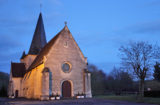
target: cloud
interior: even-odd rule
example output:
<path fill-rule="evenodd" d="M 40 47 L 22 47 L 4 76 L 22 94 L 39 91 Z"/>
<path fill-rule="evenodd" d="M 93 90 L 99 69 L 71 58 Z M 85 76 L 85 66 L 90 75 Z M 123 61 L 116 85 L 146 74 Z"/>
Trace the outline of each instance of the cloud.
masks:
<path fill-rule="evenodd" d="M 8 27 L 21 26 L 27 25 L 27 26 L 32 24 L 33 20 L 34 19 L 25 17 L 21 18 L 23 16 L 19 17 L 21 16 L 17 17 L 14 17 L 10 18 L 2 17 L 1 15 L 0 19 L 0 23 L 1 21 L 0 26 L 3 27 Z"/>
<path fill-rule="evenodd" d="M 115 61 L 116 62 L 112 61 L 113 62 L 109 61 L 110 62 L 107 61 L 105 62 L 99 62 L 95 63 L 97 62 L 92 63 L 91 61 L 91 64 L 95 64 L 98 68 L 99 69 L 103 70 L 105 73 L 109 73 L 113 68 L 114 66 L 119 67 L 120 65 L 120 63 Z"/>
<path fill-rule="evenodd" d="M 125 43 L 126 41 L 126 32 L 118 31 L 116 32 L 99 32 L 95 33 L 95 32 L 88 34 L 83 33 L 79 33 L 79 34 L 80 35 L 74 34 L 78 36 L 75 36 L 75 40 L 77 41 L 80 46 L 89 47 L 95 47 L 93 48 L 97 47 L 97 48 L 106 46 L 109 47 L 119 47 L 120 45 Z M 123 39 L 122 37 L 123 35 Z"/>
<path fill-rule="evenodd" d="M 59 0 L 48 0 L 53 4 L 58 6 L 62 6 L 64 4 Z"/>
<path fill-rule="evenodd" d="M 9 1 L 7 0 L 0 0 L 0 4 L 1 6 L 7 3 Z"/>
<path fill-rule="evenodd" d="M 0 62 L 0 63 L 4 63 L 10 61 L 17 61 L 17 59 L 18 59 L 22 56 L 19 56 L 23 53 L 21 51 L 9 52 L 6 51 L 6 52 L 0 54 L 0 59 L 1 57 Z"/>
<path fill-rule="evenodd" d="M 14 39 L 6 35 L 1 35 L 0 38 L 0 70 L 5 72 L 9 73 L 10 67 L 10 62 L 13 61 L 17 61 L 15 62 L 19 61 L 19 59 L 22 53 L 21 46 L 22 48 L 22 43 L 20 43 L 18 38 L 14 38 Z"/>
<path fill-rule="evenodd" d="M 7 63 L 0 63 L 0 71 L 8 73 L 10 72 L 10 62 L 5 62 Z"/>
<path fill-rule="evenodd" d="M 15 52 L 17 51 L 13 52 L 9 52 L 5 51 L 2 53 L 0 53 L 0 71 L 6 72 L 9 73 L 10 69 L 10 65 L 11 61 L 14 62 L 18 62 L 21 54 L 23 53 L 21 52 Z"/>
<path fill-rule="evenodd" d="M 160 6 L 160 1 L 158 0 L 153 0 L 155 1 L 151 1 L 148 6 Z"/>
<path fill-rule="evenodd" d="M 129 30 L 127 31 L 130 31 L 134 33 L 148 34 L 151 34 L 160 33 L 160 21 L 152 21 L 154 22 L 141 23 L 134 25 L 128 28 Z"/>
<path fill-rule="evenodd" d="M 14 49 L 18 49 L 19 47 L 23 45 L 24 44 L 20 43 L 17 39 L 11 39 L 13 38 L 6 36 L 8 35 L 4 36 L 6 35 L 2 35 L 1 37 L 0 35 L 0 54 L 10 52 L 8 51 L 13 51 Z"/>

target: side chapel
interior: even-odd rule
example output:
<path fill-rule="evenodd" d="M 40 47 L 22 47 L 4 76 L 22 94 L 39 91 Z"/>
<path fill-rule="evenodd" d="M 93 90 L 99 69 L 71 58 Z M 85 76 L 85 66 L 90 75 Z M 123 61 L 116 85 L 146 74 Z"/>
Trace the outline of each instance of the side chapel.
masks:
<path fill-rule="evenodd" d="M 87 59 L 83 54 L 73 37 L 69 29 L 68 28 L 66 22 L 64 28 L 47 43 L 45 33 L 42 16 L 42 14 L 40 13 L 34 34 L 32 40 L 29 51 L 27 54 L 24 51 L 20 59 L 20 63 L 11 62 L 11 67 L 9 84 L 8 93 L 9 97 L 22 97 L 35 99 L 48 100 L 50 96 L 57 95 L 61 97 L 75 97 L 80 94 L 84 95 L 87 99 L 92 97 L 91 88 L 91 75 L 89 71 L 87 69 Z"/>

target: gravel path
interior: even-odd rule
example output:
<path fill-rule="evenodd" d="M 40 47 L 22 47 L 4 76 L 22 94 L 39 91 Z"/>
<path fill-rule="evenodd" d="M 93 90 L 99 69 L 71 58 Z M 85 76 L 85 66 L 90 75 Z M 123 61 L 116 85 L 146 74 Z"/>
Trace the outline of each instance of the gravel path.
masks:
<path fill-rule="evenodd" d="M 157 104 L 152 104 L 136 103 L 124 101 L 116 101 L 112 100 L 96 99 L 72 99 L 62 100 L 46 101 L 33 100 L 21 99 L 12 99 L 4 98 L 0 98 L 0 105 L 155 105 Z"/>

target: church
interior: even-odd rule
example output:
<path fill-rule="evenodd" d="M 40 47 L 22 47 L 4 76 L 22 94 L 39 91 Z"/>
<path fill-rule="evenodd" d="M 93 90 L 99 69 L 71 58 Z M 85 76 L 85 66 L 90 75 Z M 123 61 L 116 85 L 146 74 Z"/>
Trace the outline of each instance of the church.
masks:
<path fill-rule="evenodd" d="M 40 13 L 36 27 L 28 53 L 23 52 L 23 53 L 20 59 L 20 62 L 11 62 L 10 79 L 9 78 L 8 95 L 10 97 L 23 97 L 31 99 L 49 100 L 51 96 L 52 97 L 58 96 L 61 98 L 73 98 L 78 96 L 82 96 L 87 98 L 91 98 L 92 97 L 91 88 L 91 74 L 87 69 L 87 59 L 83 54 L 81 50 L 76 42 L 73 37 L 66 23 L 65 24 L 64 28 L 47 43 L 46 38 L 42 15 L 42 13 Z"/>

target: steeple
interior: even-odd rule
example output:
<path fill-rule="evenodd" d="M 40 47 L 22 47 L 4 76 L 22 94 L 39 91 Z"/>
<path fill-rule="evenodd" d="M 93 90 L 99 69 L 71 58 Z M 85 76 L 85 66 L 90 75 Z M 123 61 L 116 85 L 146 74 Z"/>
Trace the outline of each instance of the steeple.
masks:
<path fill-rule="evenodd" d="M 26 56 L 25 51 L 23 51 L 23 53 L 20 59 L 22 59 Z"/>
<path fill-rule="evenodd" d="M 40 12 L 38 20 L 34 34 L 30 48 L 28 54 L 30 54 L 37 55 L 40 51 L 46 44 L 46 39 L 44 27 L 42 16 L 42 15 Z"/>

